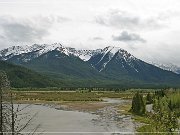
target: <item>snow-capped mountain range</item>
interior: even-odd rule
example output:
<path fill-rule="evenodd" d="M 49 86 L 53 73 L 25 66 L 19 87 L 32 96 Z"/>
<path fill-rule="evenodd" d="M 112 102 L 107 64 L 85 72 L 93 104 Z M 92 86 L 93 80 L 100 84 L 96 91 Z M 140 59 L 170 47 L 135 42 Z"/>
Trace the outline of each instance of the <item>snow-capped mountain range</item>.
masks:
<path fill-rule="evenodd" d="M 30 60 L 38 57 L 51 51 L 55 50 L 65 54 L 68 56 L 73 55 L 77 57 L 78 57 L 84 61 L 87 61 L 97 55 L 101 55 L 101 58 L 92 66 L 95 66 L 103 62 L 103 63 L 99 69 L 99 71 L 102 71 L 115 55 L 118 53 L 118 59 L 123 58 L 125 62 L 126 62 L 138 72 L 138 70 L 134 68 L 132 63 L 131 62 L 131 61 L 135 61 L 139 60 L 126 51 L 118 47 L 109 46 L 103 49 L 89 50 L 82 50 L 69 47 L 66 47 L 59 43 L 55 43 L 53 44 L 44 44 L 38 45 L 40 44 L 35 44 L 31 46 L 15 46 L 4 49 L 0 51 L 0 59 L 5 61 L 10 59 L 16 56 L 27 54 L 33 52 L 33 57 L 27 57 L 19 58 L 17 58 L 22 60 L 20 61 L 26 62 L 30 61 Z M 174 65 L 170 64 L 166 65 L 152 62 L 147 62 L 158 67 L 164 70 L 172 71 L 173 72 L 177 74 L 180 74 L 180 68 Z"/>
<path fill-rule="evenodd" d="M 102 51 L 101 49 L 93 50 L 78 50 L 74 48 L 69 47 L 65 47 L 63 46 L 59 43 L 56 43 L 52 44 L 46 44 L 38 45 L 40 44 L 35 44 L 31 46 L 13 46 L 6 49 L 0 51 L 0 55 L 1 59 L 6 60 L 7 60 L 15 56 L 22 54 L 26 54 L 32 52 L 36 52 L 36 57 L 38 57 L 48 52 L 55 50 L 59 51 L 69 56 L 70 55 L 78 56 L 80 58 L 85 61 L 89 60 L 91 56 L 97 53 Z"/>
<path fill-rule="evenodd" d="M 27 62 L 34 58 L 38 57 L 48 52 L 55 50 L 65 54 L 68 56 L 71 55 L 78 57 L 84 61 L 88 61 L 91 57 L 95 55 L 100 54 L 102 55 L 102 57 L 97 64 L 101 62 L 106 55 L 109 54 L 108 57 L 108 59 L 104 64 L 102 68 L 100 71 L 107 65 L 108 61 L 109 63 L 116 53 L 120 53 L 124 60 L 128 62 L 129 60 L 129 63 L 132 59 L 135 60 L 137 59 L 132 55 L 126 51 L 118 47 L 109 46 L 103 49 L 89 50 L 82 50 L 69 47 L 65 47 L 61 44 L 59 43 L 55 43 L 53 44 L 43 44 L 41 45 L 35 44 L 31 46 L 16 46 L 10 47 L 6 49 L 0 51 L 0 59 L 5 60 L 5 61 L 10 59 L 14 57 L 15 56 L 26 54 L 33 52 L 34 52 L 35 55 L 33 57 L 29 58 L 30 57 L 21 59 L 23 62 Z"/>
<path fill-rule="evenodd" d="M 170 63 L 166 64 L 164 64 L 157 62 L 148 62 L 151 63 L 153 65 L 154 65 L 164 70 L 171 71 L 177 74 L 180 74 L 180 67 L 179 67 L 175 65 Z"/>

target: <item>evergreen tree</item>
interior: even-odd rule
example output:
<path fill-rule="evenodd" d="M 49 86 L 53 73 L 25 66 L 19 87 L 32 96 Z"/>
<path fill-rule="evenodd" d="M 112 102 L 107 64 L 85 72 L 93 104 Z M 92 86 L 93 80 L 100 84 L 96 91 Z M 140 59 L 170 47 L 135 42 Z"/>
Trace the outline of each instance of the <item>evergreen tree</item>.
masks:
<path fill-rule="evenodd" d="M 153 102 L 153 98 L 149 92 L 146 97 L 146 104 L 151 104 Z"/>
<path fill-rule="evenodd" d="M 134 96 L 132 102 L 132 106 L 131 110 L 134 114 L 141 115 L 145 114 L 145 110 L 146 112 L 145 108 L 145 104 L 143 98 L 144 97 L 140 94 L 139 93 L 138 91 Z"/>
<path fill-rule="evenodd" d="M 178 128 L 178 123 L 177 116 L 175 112 L 174 110 L 173 112 L 173 108 L 174 108 L 172 104 L 172 101 L 167 98 L 169 97 L 164 96 L 163 98 L 161 94 L 158 96 L 156 96 L 156 97 L 153 104 L 153 109 L 155 113 L 153 114 L 153 118 L 151 119 L 155 119 L 154 120 L 157 125 L 155 126 L 160 127 L 156 130 L 159 131 L 168 132 L 172 132 L 176 129 Z"/>

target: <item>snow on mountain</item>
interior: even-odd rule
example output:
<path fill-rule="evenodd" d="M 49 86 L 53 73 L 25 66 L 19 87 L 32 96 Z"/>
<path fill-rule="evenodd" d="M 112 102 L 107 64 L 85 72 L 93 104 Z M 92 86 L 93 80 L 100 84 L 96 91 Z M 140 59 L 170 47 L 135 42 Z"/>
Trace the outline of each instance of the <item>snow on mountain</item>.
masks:
<path fill-rule="evenodd" d="M 99 72 L 101 72 L 114 57 L 118 60 L 118 59 L 122 59 L 137 72 L 139 71 L 133 67 L 135 66 L 132 64 L 132 60 L 139 60 L 132 55 L 126 51 L 118 47 L 110 46 L 107 47 L 103 49 L 99 52 L 97 53 L 99 54 L 103 55 L 102 56 L 99 61 L 95 64 L 93 65 L 96 66 L 101 67 L 97 70 L 99 70 Z M 122 66 L 124 66 L 123 64 L 122 62 Z"/>
<path fill-rule="evenodd" d="M 164 64 L 156 62 L 149 62 L 150 64 L 155 65 L 155 66 L 160 68 L 164 70 L 171 71 L 177 74 L 180 74 L 180 67 L 179 67 L 175 65 L 170 63 Z"/>
<path fill-rule="evenodd" d="M 43 48 L 45 46 L 35 44 L 31 46 L 13 46 L 6 49 L 0 51 L 0 58 L 1 56 L 3 60 L 6 60 L 14 56 L 19 55 L 21 54 L 30 52 L 39 50 Z"/>
<path fill-rule="evenodd" d="M 110 46 L 109 46 L 105 48 L 100 52 L 103 53 L 103 56 L 100 61 L 109 53 L 109 60 L 111 60 L 114 56 L 116 53 L 120 53 L 122 55 L 119 55 L 119 56 L 124 58 L 126 62 L 127 61 L 131 61 L 133 58 L 135 61 L 136 58 L 132 55 L 126 51 L 118 47 Z"/>
<path fill-rule="evenodd" d="M 80 50 L 73 48 L 69 47 L 65 47 L 63 46 L 59 43 L 55 43 L 53 44 L 43 44 L 41 45 L 35 44 L 31 46 L 14 46 L 0 51 L 0 59 L 5 60 L 7 60 L 15 56 L 22 55 L 22 57 L 17 59 L 21 59 L 21 61 L 26 62 L 30 61 L 32 59 L 40 56 L 48 52 L 55 50 L 59 51 L 69 56 L 69 55 L 73 55 L 77 57 L 78 57 L 84 61 L 88 61 L 91 57 L 99 54 L 102 55 L 102 56 L 98 63 L 96 64 L 103 62 L 103 65 L 100 71 L 102 71 L 106 66 L 118 52 L 118 56 L 115 58 L 121 59 L 123 58 L 127 63 L 133 67 L 132 63 L 131 65 L 131 60 L 135 60 L 136 58 L 126 51 L 118 47 L 109 46 L 103 49 L 89 50 Z M 27 57 L 23 57 L 25 53 L 26 54 L 30 53 L 32 52 L 36 52 L 32 54 L 34 55 L 33 56 Z M 104 60 L 104 57 L 108 57 L 108 59 Z"/>
<path fill-rule="evenodd" d="M 92 56 L 97 53 L 101 51 L 101 49 L 93 50 L 76 50 L 75 48 L 67 47 L 62 46 L 60 43 L 55 43 L 53 44 L 43 44 L 41 45 L 35 44 L 31 46 L 16 46 L 10 47 L 6 49 L 0 51 L 0 58 L 3 60 L 7 60 L 15 56 L 22 54 L 26 54 L 32 52 L 36 52 L 36 57 L 38 57 L 48 52 L 55 50 L 59 51 L 69 56 L 69 55 L 73 55 L 76 56 L 85 61 L 88 61 L 91 57 Z M 24 58 L 25 63 L 26 62 L 30 60 L 30 59 L 25 60 Z"/>
<path fill-rule="evenodd" d="M 96 57 L 96 58 L 92 60 L 95 61 L 91 65 L 97 69 L 100 72 L 105 69 L 108 64 L 112 59 L 116 59 L 121 65 L 123 68 L 127 64 L 133 69 L 137 72 L 139 72 L 135 67 L 133 63 L 139 60 L 125 50 L 122 49 L 118 47 L 110 46 L 106 47 L 103 49 L 89 50 L 77 49 L 69 47 L 64 46 L 59 43 L 55 43 L 53 44 L 36 44 L 29 46 L 14 46 L 0 51 L 0 59 L 3 60 L 8 60 L 12 58 L 14 58 L 18 61 L 23 62 L 27 62 L 44 54 L 54 50 L 58 51 L 67 55 L 68 56 L 73 55 L 85 61 L 91 60 L 91 58 Z M 158 67 L 165 70 L 171 71 L 177 74 L 180 74 L 180 67 L 178 67 L 172 64 L 163 64 L 152 62 L 147 62 Z M 18 56 L 19 57 L 14 57 L 14 56 Z"/>
<path fill-rule="evenodd" d="M 77 56 L 84 61 L 88 61 L 92 56 L 101 52 L 101 49 L 96 49 L 98 50 L 75 50 L 75 51 L 74 55 Z"/>

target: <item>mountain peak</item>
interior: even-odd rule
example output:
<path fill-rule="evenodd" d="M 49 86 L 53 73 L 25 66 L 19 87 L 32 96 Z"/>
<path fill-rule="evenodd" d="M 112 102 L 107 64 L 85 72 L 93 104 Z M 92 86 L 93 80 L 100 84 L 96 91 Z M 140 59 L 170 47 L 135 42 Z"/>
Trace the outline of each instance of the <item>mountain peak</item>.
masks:
<path fill-rule="evenodd" d="M 109 47 L 105 47 L 103 50 L 105 54 L 109 53 L 113 56 L 118 53 L 119 55 L 117 56 L 125 58 L 125 60 L 132 59 L 136 59 L 136 58 L 125 50 L 119 47 L 111 46 L 107 46 Z"/>
<path fill-rule="evenodd" d="M 132 61 L 137 60 L 139 60 L 132 55 L 123 49 L 119 47 L 112 46 L 108 46 L 103 49 L 96 55 L 95 55 L 89 60 L 92 65 L 97 68 L 99 72 L 103 71 L 109 63 L 115 60 L 116 61 L 124 61 L 130 65 L 132 66 Z M 94 61 L 95 59 L 95 63 Z"/>
<path fill-rule="evenodd" d="M 103 49 L 105 51 L 110 51 L 115 52 L 121 51 L 125 50 L 119 47 L 113 46 L 108 46 Z"/>

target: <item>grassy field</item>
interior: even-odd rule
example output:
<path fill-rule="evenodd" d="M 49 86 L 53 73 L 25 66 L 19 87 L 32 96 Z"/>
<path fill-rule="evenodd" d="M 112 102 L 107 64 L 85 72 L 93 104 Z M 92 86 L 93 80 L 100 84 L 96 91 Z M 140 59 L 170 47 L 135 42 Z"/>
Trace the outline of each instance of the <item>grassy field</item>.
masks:
<path fill-rule="evenodd" d="M 133 96 L 133 92 L 103 92 L 105 91 L 101 92 L 92 91 L 94 92 L 82 91 L 47 91 L 13 91 L 14 95 L 16 101 L 102 101 L 102 98 L 114 98 L 131 99 Z"/>
<path fill-rule="evenodd" d="M 15 96 L 15 100 L 28 101 L 101 101 L 103 97 L 104 98 L 115 98 L 132 99 L 133 95 L 134 95 L 135 91 L 140 91 L 140 92 L 145 94 L 150 91 L 155 91 L 152 89 L 133 89 L 123 90 L 119 89 L 115 90 L 96 90 L 95 88 L 92 90 L 87 89 L 83 88 L 78 88 L 73 90 L 71 89 L 67 89 L 49 88 L 23 88 L 16 89 L 12 89 L 12 90 Z"/>
<path fill-rule="evenodd" d="M 76 91 L 40 91 L 42 90 L 36 91 L 26 91 L 22 90 L 24 91 L 13 91 L 14 99 L 16 103 L 28 103 L 39 104 L 43 103 L 48 104 L 57 104 L 62 105 L 68 108 L 68 109 L 84 111 L 92 111 L 94 112 L 103 107 L 110 105 L 111 104 L 106 104 L 106 102 L 100 102 L 104 99 L 102 98 L 113 98 L 130 99 L 133 97 L 134 93 L 132 92 L 124 92 L 104 91 L 91 91 L 91 92 L 86 90 Z M 127 112 L 131 104 L 129 104 L 128 107 L 125 108 L 126 105 L 123 106 L 121 110 L 126 110 L 123 113 Z"/>
<path fill-rule="evenodd" d="M 128 111 L 131 109 L 131 103 L 127 103 L 125 104 L 119 105 L 117 109 L 118 109 L 119 113 L 126 115 L 130 115 L 132 114 Z"/>

